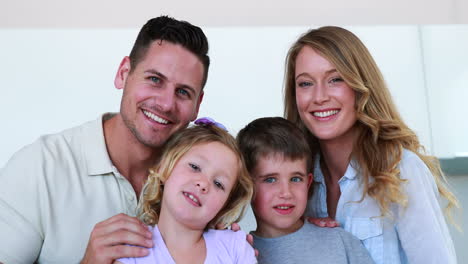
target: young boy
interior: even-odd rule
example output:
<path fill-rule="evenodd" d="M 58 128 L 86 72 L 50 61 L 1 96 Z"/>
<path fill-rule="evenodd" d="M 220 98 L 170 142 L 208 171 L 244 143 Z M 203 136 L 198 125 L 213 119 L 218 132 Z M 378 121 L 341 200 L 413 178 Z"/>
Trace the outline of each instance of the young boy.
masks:
<path fill-rule="evenodd" d="M 336 263 L 373 263 L 367 251 L 358 239 L 340 228 L 324 228 L 313 225 L 302 219 L 306 206 L 309 194 L 309 188 L 313 180 L 311 172 L 313 165 L 311 152 L 303 132 L 292 123 L 280 117 L 255 119 L 238 133 L 237 140 L 245 159 L 247 168 L 253 178 L 255 189 L 252 207 L 257 223 L 257 229 L 251 233 L 254 238 L 254 247 L 259 250 L 258 263 Z"/>

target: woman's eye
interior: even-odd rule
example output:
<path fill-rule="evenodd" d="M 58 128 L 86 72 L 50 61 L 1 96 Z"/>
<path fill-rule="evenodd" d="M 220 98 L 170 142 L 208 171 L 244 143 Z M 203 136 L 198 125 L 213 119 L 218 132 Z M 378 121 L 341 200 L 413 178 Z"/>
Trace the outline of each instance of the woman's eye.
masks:
<path fill-rule="evenodd" d="M 214 183 L 216 186 L 218 188 L 222 190 L 226 190 L 225 189 L 221 182 L 220 182 L 216 180 L 215 179 Z"/>
<path fill-rule="evenodd" d="M 303 181 L 301 177 L 292 177 L 291 180 L 291 182 L 302 182 Z"/>
<path fill-rule="evenodd" d="M 312 82 L 304 81 L 303 82 L 299 82 L 298 85 L 300 87 L 305 87 L 312 86 Z"/>
<path fill-rule="evenodd" d="M 336 77 L 334 78 L 333 78 L 329 81 L 332 83 L 343 82 L 344 80 L 340 77 Z"/>
<path fill-rule="evenodd" d="M 276 179 L 272 177 L 269 177 L 265 179 L 264 178 L 264 182 L 268 183 L 272 183 L 276 182 Z"/>
<path fill-rule="evenodd" d="M 192 170 L 197 171 L 201 171 L 201 168 L 197 165 L 193 163 L 189 163 L 189 167 L 190 166 Z"/>

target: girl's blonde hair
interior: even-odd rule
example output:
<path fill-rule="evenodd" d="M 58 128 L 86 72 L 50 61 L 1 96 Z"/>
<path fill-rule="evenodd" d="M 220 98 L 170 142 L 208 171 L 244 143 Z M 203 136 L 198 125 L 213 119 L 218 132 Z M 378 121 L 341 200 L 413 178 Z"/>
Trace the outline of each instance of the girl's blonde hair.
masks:
<path fill-rule="evenodd" d="M 356 35 L 345 29 L 338 27 L 328 26 L 308 31 L 293 44 L 288 53 L 286 61 L 284 100 L 285 107 L 284 112 L 285 117 L 299 126 L 307 135 L 312 150 L 319 150 L 318 139 L 313 136 L 300 118 L 297 108 L 295 82 L 295 65 L 298 54 L 304 46 L 310 47 L 333 64 L 348 86 L 354 90 L 356 97 L 355 106 L 358 120 L 356 126 L 358 133 L 358 138 L 353 147 L 352 156 L 358 163 L 360 171 L 363 176 L 364 195 L 368 195 L 377 201 L 382 211 L 382 215 L 388 215 L 391 203 L 397 203 L 403 206 L 407 206 L 407 196 L 403 192 L 401 183 L 406 180 L 401 179 L 398 165 L 402 157 L 403 149 L 407 149 L 417 154 L 430 170 L 435 180 L 440 194 L 447 199 L 448 203 L 445 211 L 451 219 L 450 208 L 459 207 L 457 199 L 447 187 L 447 183 L 437 158 L 426 154 L 416 135 L 403 121 L 396 108 L 380 71 L 368 50 Z"/>
<path fill-rule="evenodd" d="M 218 142 L 224 145 L 234 152 L 238 159 L 238 167 L 236 183 L 234 185 L 225 204 L 218 214 L 209 222 L 206 228 L 213 228 L 220 225 L 226 227 L 241 219 L 245 211 L 246 206 L 249 204 L 253 193 L 253 183 L 246 169 L 244 161 L 234 138 L 226 131 L 214 125 L 208 125 L 204 124 L 187 128 L 171 136 L 165 146 L 160 160 L 156 166 L 150 169 L 150 173 L 147 181 L 143 188 L 140 198 L 140 203 L 138 209 L 138 216 L 145 224 L 153 226 L 158 223 L 164 187 L 163 183 L 168 179 L 177 163 L 181 158 L 185 154 L 194 146 L 213 142 Z"/>

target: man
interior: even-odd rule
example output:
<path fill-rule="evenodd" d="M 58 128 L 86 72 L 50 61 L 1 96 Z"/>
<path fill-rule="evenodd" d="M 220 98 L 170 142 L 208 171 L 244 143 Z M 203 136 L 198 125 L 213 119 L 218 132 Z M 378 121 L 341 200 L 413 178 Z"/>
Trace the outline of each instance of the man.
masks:
<path fill-rule="evenodd" d="M 115 78 L 115 87 L 123 90 L 120 113 L 114 114 L 105 114 L 99 119 L 54 135 L 44 136 L 15 154 L 0 173 L 0 263 L 78 263 L 111 263 L 116 258 L 144 256 L 148 253 L 144 247 L 152 247 L 151 235 L 141 222 L 134 217 L 137 201 L 150 167 L 157 161 L 162 146 L 172 134 L 185 127 L 196 118 L 203 95 L 203 88 L 206 83 L 209 65 L 208 42 L 201 29 L 186 22 L 163 16 L 149 20 L 141 29 L 130 55 L 122 60 Z"/>

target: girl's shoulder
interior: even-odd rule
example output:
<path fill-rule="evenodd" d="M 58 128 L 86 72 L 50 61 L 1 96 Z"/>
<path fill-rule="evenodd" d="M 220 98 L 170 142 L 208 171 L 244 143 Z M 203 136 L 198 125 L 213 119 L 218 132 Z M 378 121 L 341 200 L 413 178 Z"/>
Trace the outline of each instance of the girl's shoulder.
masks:
<path fill-rule="evenodd" d="M 216 254 L 211 256 L 207 256 L 207 260 L 210 259 L 207 263 L 246 263 L 244 264 L 256 263 L 254 250 L 247 241 L 247 235 L 244 231 L 220 230 L 210 229 L 204 233 L 204 236 L 208 252 L 215 252 Z"/>
<path fill-rule="evenodd" d="M 204 233 L 204 236 L 205 240 L 209 240 L 216 241 L 219 243 L 228 244 L 241 240 L 246 240 L 246 238 L 247 234 L 243 231 L 241 230 L 237 231 L 227 230 L 229 229 L 222 230 L 210 229 Z"/>

